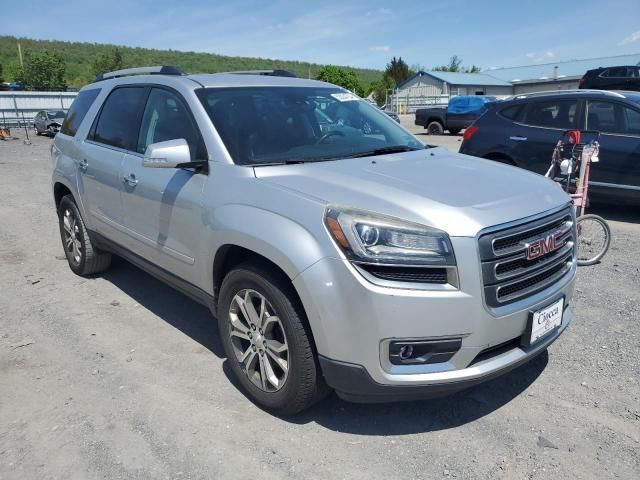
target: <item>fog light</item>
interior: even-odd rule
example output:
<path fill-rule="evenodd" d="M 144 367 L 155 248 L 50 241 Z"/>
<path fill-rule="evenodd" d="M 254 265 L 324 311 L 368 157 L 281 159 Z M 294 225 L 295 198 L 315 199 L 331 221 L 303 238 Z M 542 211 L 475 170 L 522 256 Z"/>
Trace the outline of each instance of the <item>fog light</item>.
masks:
<path fill-rule="evenodd" d="M 461 347 L 461 338 L 430 340 L 420 340 L 392 341 L 389 345 L 389 361 L 395 365 L 412 365 L 442 363 L 449 361 L 453 356 Z"/>
<path fill-rule="evenodd" d="M 400 359 L 405 361 L 412 357 L 413 353 L 413 346 L 411 345 L 404 345 L 400 348 L 399 355 Z"/>

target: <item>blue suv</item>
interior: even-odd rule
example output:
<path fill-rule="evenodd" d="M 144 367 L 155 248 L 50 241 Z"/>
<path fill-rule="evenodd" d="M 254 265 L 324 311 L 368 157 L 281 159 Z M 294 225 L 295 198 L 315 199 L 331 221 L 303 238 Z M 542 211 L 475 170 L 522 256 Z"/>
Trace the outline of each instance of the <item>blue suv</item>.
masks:
<path fill-rule="evenodd" d="M 640 204 L 640 93 L 587 90 L 546 92 L 514 96 L 507 100 L 489 104 L 486 113 L 479 118 L 465 131 L 460 153 L 481 157 L 516 166 L 542 174 L 548 169 L 554 146 L 564 131 L 569 129 L 596 130 L 600 132 L 600 162 L 591 170 L 590 195 L 595 201 Z"/>

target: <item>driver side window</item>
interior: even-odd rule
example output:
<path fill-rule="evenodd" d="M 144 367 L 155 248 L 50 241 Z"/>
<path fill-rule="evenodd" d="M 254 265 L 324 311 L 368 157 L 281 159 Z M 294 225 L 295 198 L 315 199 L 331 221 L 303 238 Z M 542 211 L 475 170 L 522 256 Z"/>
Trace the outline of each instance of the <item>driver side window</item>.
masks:
<path fill-rule="evenodd" d="M 178 96 L 167 90 L 159 88 L 152 88 L 147 101 L 142 120 L 138 141 L 137 152 L 144 154 L 149 145 L 155 143 L 178 139 L 184 139 L 188 143 L 192 161 L 206 159 L 206 155 L 201 137 L 192 117 L 189 113 L 188 108 Z"/>

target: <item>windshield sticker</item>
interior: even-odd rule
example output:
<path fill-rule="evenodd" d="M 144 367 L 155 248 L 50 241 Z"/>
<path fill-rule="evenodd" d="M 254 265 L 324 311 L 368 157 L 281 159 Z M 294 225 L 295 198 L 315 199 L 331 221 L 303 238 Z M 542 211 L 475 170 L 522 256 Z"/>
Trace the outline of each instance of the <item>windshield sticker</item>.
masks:
<path fill-rule="evenodd" d="M 342 92 L 340 93 L 332 93 L 331 96 L 337 100 L 341 102 L 351 101 L 355 101 L 359 99 L 357 96 L 351 93 L 346 92 Z"/>

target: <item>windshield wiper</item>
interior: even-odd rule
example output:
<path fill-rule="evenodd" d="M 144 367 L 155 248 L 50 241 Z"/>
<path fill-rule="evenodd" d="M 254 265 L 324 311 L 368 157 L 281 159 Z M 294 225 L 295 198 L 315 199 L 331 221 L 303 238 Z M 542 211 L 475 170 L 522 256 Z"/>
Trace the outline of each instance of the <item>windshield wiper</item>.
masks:
<path fill-rule="evenodd" d="M 420 150 L 423 148 L 410 147 L 406 145 L 398 145 L 394 146 L 381 147 L 376 149 L 357 153 L 342 158 L 356 158 L 389 154 Z"/>

